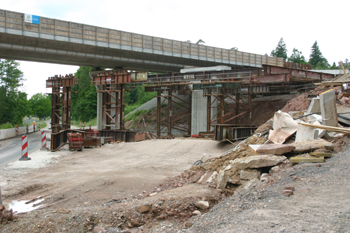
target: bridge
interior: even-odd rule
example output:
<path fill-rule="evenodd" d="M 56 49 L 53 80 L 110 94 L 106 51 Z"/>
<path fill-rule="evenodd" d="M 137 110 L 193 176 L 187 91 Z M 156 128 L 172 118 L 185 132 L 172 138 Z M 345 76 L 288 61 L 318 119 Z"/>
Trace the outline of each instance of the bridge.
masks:
<path fill-rule="evenodd" d="M 311 66 L 300 64 L 284 62 L 282 58 L 278 58 L 173 40 L 110 29 L 4 10 L 0 10 L 0 53 L 2 58 L 83 66 L 89 66 L 97 68 L 90 75 L 97 91 L 97 126 L 103 136 L 111 137 L 119 141 L 133 141 L 136 133 L 128 131 L 124 128 L 125 91 L 138 85 L 144 85 L 147 91 L 157 92 L 157 136 L 161 138 L 162 126 L 166 128 L 167 137 L 172 137 L 172 130 L 180 130 L 189 135 L 215 132 L 215 137 L 220 140 L 237 139 L 250 135 L 255 126 L 251 125 L 252 113 L 252 100 L 258 95 L 273 93 L 281 94 L 288 93 L 292 90 L 312 88 L 314 82 L 333 79 L 333 75 L 310 71 Z M 76 78 L 72 76 L 64 77 L 56 76 L 47 80 L 47 87 L 52 89 L 52 149 L 56 149 L 66 142 L 66 135 L 70 130 L 70 105 L 71 87 L 76 84 Z M 181 107 L 186 111 L 173 115 L 174 105 Z M 167 100 L 167 114 L 161 114 L 163 100 Z M 147 72 L 166 73 L 162 75 L 151 75 Z M 101 68 L 113 68 L 102 72 Z"/>
<path fill-rule="evenodd" d="M 224 65 L 232 67 L 253 67 L 260 68 L 264 65 L 283 66 L 283 59 L 238 51 L 201 45 L 122 31 L 49 18 L 4 10 L 0 10 L 0 53 L 2 58 L 50 63 L 107 68 L 153 71 L 178 72 L 186 66 L 207 67 L 211 66 Z"/>

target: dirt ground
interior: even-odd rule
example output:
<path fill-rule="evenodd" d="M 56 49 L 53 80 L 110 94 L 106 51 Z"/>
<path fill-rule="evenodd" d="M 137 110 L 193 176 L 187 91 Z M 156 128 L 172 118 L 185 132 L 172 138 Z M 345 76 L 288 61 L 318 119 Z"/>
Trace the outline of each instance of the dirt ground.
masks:
<path fill-rule="evenodd" d="M 179 206 L 170 200 L 187 200 L 183 203 L 193 203 L 196 199 L 209 196 L 216 196 L 213 201 L 222 197 L 219 191 L 205 187 L 191 184 L 185 185 L 175 185 L 183 191 L 166 191 L 166 189 L 175 188 L 167 186 L 166 178 L 176 176 L 190 168 L 195 160 L 214 158 L 235 146 L 231 144 L 202 139 L 175 139 L 171 140 L 153 140 L 131 143 L 107 144 L 100 148 L 85 149 L 81 152 L 71 152 L 63 150 L 59 152 L 46 152 L 59 154 L 63 156 L 54 158 L 54 162 L 45 167 L 37 169 L 24 168 L 20 166 L 8 166 L 1 172 L 0 183 L 5 184 L 1 189 L 4 203 L 14 200 L 30 200 L 40 197 L 45 197 L 43 209 L 19 215 L 17 222 L 4 225 L 1 232 L 26 232 L 27 227 L 35 227 L 31 230 L 40 232 L 45 229 L 50 231 L 75 232 L 91 230 L 88 226 L 80 230 L 84 223 L 61 225 L 60 220 L 50 221 L 54 228 L 50 228 L 50 224 L 43 217 L 50 213 L 68 212 L 78 216 L 90 215 L 91 211 L 101 216 L 106 216 L 100 212 L 110 211 L 111 206 L 118 205 L 112 208 L 127 210 L 135 208 L 140 205 L 141 199 L 154 203 L 167 200 L 169 206 Z M 38 227 L 26 221 L 31 221 L 33 217 L 44 222 Z M 141 224 L 122 221 L 130 227 L 134 227 Z M 157 193 L 158 195 L 145 198 L 150 193 Z M 33 162 L 36 156 L 31 156 Z M 82 218 L 83 223 L 87 218 Z"/>

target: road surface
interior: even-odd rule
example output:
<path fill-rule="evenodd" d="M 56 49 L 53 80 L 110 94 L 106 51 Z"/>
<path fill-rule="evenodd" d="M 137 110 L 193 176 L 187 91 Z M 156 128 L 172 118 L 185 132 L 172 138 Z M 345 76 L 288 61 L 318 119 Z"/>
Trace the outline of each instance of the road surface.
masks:
<path fill-rule="evenodd" d="M 2 141 L 0 144 L 5 145 L 0 147 L 0 168 L 3 167 L 9 163 L 20 158 L 21 156 L 21 136 L 17 137 Z M 31 153 L 35 151 L 40 149 L 41 145 L 41 134 L 38 130 L 37 132 L 29 134 L 28 135 L 28 146 L 29 158 Z"/>

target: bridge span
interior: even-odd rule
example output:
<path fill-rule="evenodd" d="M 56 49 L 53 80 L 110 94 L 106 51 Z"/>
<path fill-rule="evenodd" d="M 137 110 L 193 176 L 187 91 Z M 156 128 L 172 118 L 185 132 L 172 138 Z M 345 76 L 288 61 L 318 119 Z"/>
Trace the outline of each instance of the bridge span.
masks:
<path fill-rule="evenodd" d="M 186 66 L 204 67 L 222 65 L 234 67 L 251 67 L 260 68 L 264 65 L 283 66 L 283 59 L 238 51 L 201 45 L 122 31 L 44 17 L 9 11 L 0 9 L 0 53 L 2 58 L 31 61 L 94 67 L 128 69 L 136 70 L 153 71 L 177 72 Z"/>

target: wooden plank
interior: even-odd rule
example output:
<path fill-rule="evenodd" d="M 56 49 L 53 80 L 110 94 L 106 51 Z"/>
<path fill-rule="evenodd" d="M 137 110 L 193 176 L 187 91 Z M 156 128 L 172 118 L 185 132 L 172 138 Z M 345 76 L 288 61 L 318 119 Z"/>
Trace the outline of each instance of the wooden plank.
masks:
<path fill-rule="evenodd" d="M 305 162 L 308 163 L 323 163 L 324 161 L 324 157 L 322 156 L 318 157 L 292 157 L 290 158 L 290 162 L 295 163 Z"/>
<path fill-rule="evenodd" d="M 319 125 L 310 124 L 308 123 L 298 122 L 298 124 L 306 126 L 315 128 L 322 129 L 329 131 L 341 133 L 348 134 L 350 134 L 350 129 L 348 128 L 332 127 L 333 126 Z"/>
<path fill-rule="evenodd" d="M 311 152 L 310 155 L 318 157 L 328 157 L 326 158 L 332 157 L 332 153 L 326 152 Z"/>

